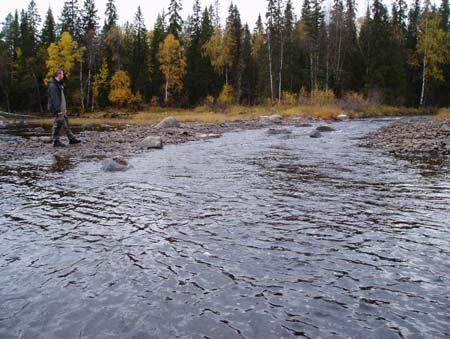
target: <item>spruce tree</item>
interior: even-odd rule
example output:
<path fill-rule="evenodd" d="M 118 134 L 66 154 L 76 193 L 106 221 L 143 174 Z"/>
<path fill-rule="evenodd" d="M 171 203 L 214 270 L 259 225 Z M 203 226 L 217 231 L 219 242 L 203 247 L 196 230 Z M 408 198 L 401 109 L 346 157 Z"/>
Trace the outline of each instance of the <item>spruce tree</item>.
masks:
<path fill-rule="evenodd" d="M 103 29 L 103 33 L 108 31 L 114 26 L 117 24 L 118 16 L 117 10 L 115 5 L 114 0 L 108 0 L 106 5 L 105 16 L 105 20 Z"/>
<path fill-rule="evenodd" d="M 170 0 L 169 8 L 168 10 L 169 20 L 169 24 L 168 33 L 169 33 L 173 34 L 176 39 L 179 39 L 182 29 L 183 21 L 181 17 L 180 12 L 182 9 L 181 1 L 177 0 Z"/>
<path fill-rule="evenodd" d="M 166 36 L 166 27 L 165 16 L 164 11 L 162 14 L 158 14 L 152 33 L 152 39 L 151 39 L 149 56 L 151 85 L 151 96 L 156 97 L 162 97 L 162 88 L 164 81 L 164 77 L 161 71 L 158 57 L 159 47 L 164 40 Z"/>
<path fill-rule="evenodd" d="M 62 11 L 60 16 L 59 31 L 59 35 L 66 31 L 70 33 L 75 40 L 79 40 L 81 38 L 80 15 L 78 4 L 78 0 L 65 0 Z"/>
<path fill-rule="evenodd" d="M 29 32 L 32 42 L 32 46 L 30 46 L 30 49 L 34 52 L 36 52 L 37 47 L 39 44 L 39 30 L 41 22 L 41 18 L 37 9 L 37 8 L 36 4 L 34 0 L 31 0 L 29 4 L 27 12 L 28 26 Z"/>
<path fill-rule="evenodd" d="M 149 70 L 149 62 L 148 57 L 149 53 L 149 49 L 147 37 L 147 32 L 140 6 L 139 5 L 132 26 L 132 39 L 131 62 L 129 65 L 129 70 L 132 88 L 135 93 L 140 92 L 144 97 L 148 98 L 149 94 L 149 82 L 150 78 L 148 70 Z"/>
<path fill-rule="evenodd" d="M 199 0 L 195 0 L 193 7 L 193 13 L 188 24 L 189 42 L 186 51 L 186 65 L 187 65 L 185 81 L 185 88 L 188 97 L 191 104 L 196 104 L 200 100 L 202 96 L 206 96 L 205 89 L 199 86 L 199 79 L 203 76 L 200 73 L 201 53 L 202 54 L 200 38 L 201 31 L 201 12 Z"/>
<path fill-rule="evenodd" d="M 239 102 L 241 96 L 242 86 L 242 27 L 239 10 L 236 5 L 231 4 L 229 8 L 229 13 L 227 18 L 226 29 L 225 27 L 226 32 L 230 38 L 232 60 L 231 65 L 232 65 L 230 74 L 231 76 L 231 82 L 236 94 L 236 98 Z"/>
<path fill-rule="evenodd" d="M 83 8 L 81 12 L 81 26 L 84 35 L 90 34 L 91 32 L 94 33 L 96 32 L 99 25 L 98 23 L 99 19 L 97 14 L 97 10 L 95 7 L 95 0 L 85 0 L 84 3 Z"/>
<path fill-rule="evenodd" d="M 253 104 L 255 100 L 254 93 L 256 82 L 256 69 L 252 55 L 252 36 L 249 29 L 248 25 L 246 24 L 243 29 L 242 48 L 242 62 L 243 66 L 242 77 L 242 102 L 248 105 Z"/>
<path fill-rule="evenodd" d="M 52 43 L 56 42 L 56 31 L 55 22 L 51 8 L 49 7 L 47 11 L 46 17 L 43 26 L 41 33 L 41 39 L 40 37 L 41 46 L 46 49 Z"/>
<path fill-rule="evenodd" d="M 449 0 L 441 0 L 441 4 L 439 9 L 439 13 L 441 18 L 441 27 L 444 31 L 448 31 L 449 29 L 450 9 L 450 7 Z"/>

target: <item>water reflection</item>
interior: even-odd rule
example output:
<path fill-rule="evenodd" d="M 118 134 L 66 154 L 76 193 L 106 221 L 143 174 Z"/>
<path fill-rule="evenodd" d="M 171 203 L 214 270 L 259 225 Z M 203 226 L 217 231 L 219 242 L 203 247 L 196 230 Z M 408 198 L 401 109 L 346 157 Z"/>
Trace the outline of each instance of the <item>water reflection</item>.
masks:
<path fill-rule="evenodd" d="M 309 139 L 310 127 L 292 128 L 289 140 L 282 135 L 267 135 L 265 130 L 233 133 L 209 142 L 172 146 L 131 159 L 134 169 L 124 173 L 101 173 L 99 162 L 77 163 L 70 158 L 38 159 L 33 163 L 0 163 L 0 233 L 2 237 L 0 244 L 0 337 L 49 338 L 80 337 L 158 338 L 175 337 L 233 338 L 330 337 L 449 337 L 449 247 L 450 193 L 448 162 L 431 162 L 436 176 L 423 175 L 422 165 L 414 165 L 410 160 L 384 156 L 380 151 L 357 147 L 358 137 L 386 122 L 352 122 L 337 124 L 338 131 L 316 140 Z M 275 147 L 280 141 L 288 147 Z"/>

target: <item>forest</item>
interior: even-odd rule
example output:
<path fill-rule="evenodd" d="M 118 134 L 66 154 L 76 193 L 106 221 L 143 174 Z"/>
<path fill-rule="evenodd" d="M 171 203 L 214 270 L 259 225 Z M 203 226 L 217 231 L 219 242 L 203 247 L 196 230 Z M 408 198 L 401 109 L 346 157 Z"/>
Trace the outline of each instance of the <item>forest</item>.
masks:
<path fill-rule="evenodd" d="M 219 2 L 203 7 L 200 1 L 196 0 L 188 18 L 181 18 L 182 4 L 180 0 L 171 0 L 168 8 L 159 14 L 153 27 L 147 28 L 144 22 L 145 13 L 138 7 L 133 19 L 121 25 L 114 0 L 108 0 L 102 23 L 94 0 L 65 0 L 62 12 L 55 15 L 50 7 L 44 17 L 38 12 L 35 0 L 30 0 L 28 7 L 8 14 L 2 21 L 0 36 L 0 110 L 11 112 L 47 112 L 47 82 L 57 68 L 63 69 L 67 78 L 65 82 L 68 104 L 75 113 L 99 111 L 114 108 L 137 111 L 150 107 L 172 107 L 189 108 L 210 103 L 251 105 L 274 104 L 286 99 L 323 93 L 339 98 L 350 95 L 359 96 L 373 103 L 415 107 L 444 107 L 450 105 L 450 57 L 449 2 L 445 0 L 438 4 L 416 0 L 409 6 L 404 0 L 394 0 L 390 9 L 380 0 L 372 0 L 363 17 L 357 17 L 355 0 L 334 0 L 328 8 L 323 0 L 268 0 L 266 9 L 251 26 L 242 22 L 238 6 L 230 3 L 226 19 L 219 16 Z"/>

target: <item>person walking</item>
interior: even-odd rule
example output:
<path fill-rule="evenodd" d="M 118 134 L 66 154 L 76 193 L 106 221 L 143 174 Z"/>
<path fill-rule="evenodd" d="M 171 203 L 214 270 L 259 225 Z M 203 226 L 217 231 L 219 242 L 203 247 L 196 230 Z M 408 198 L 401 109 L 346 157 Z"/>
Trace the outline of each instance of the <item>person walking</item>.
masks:
<path fill-rule="evenodd" d="M 67 107 L 64 92 L 64 85 L 63 81 L 64 77 L 64 73 L 61 69 L 57 69 L 54 76 L 49 80 L 48 85 L 49 98 L 48 101 L 48 110 L 53 114 L 54 118 L 53 129 L 52 133 L 53 145 L 55 147 L 65 147 L 66 145 L 60 141 L 59 136 L 61 128 L 64 129 L 69 140 L 69 144 L 79 144 L 81 141 L 75 137 L 69 126 L 69 123 L 67 115 Z"/>

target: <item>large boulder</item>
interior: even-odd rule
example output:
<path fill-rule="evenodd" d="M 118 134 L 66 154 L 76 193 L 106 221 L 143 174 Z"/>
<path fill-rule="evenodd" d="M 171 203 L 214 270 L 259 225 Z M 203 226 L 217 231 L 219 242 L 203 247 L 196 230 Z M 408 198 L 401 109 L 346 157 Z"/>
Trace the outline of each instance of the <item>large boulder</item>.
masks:
<path fill-rule="evenodd" d="M 328 132 L 337 131 L 332 127 L 327 125 L 323 125 L 316 128 L 316 130 L 320 132 Z"/>
<path fill-rule="evenodd" d="M 149 136 L 140 142 L 141 148 L 148 149 L 159 149 L 163 148 L 163 145 L 161 137 L 157 136 Z"/>
<path fill-rule="evenodd" d="M 115 158 L 103 160 L 101 169 L 106 172 L 123 172 L 133 167 L 125 160 L 121 158 L 117 157 L 115 157 Z"/>
<path fill-rule="evenodd" d="M 260 116 L 260 120 L 262 123 L 269 124 L 280 124 L 282 121 L 282 116 L 280 115 L 272 115 L 270 116 Z"/>
<path fill-rule="evenodd" d="M 180 123 L 173 117 L 167 117 L 155 126 L 157 128 L 176 128 L 180 127 Z"/>

